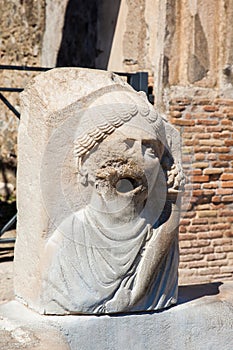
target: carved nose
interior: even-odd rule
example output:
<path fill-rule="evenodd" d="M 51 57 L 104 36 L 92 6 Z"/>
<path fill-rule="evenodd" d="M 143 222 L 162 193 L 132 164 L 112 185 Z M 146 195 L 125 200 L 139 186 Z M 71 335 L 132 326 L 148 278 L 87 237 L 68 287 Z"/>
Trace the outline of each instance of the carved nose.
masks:
<path fill-rule="evenodd" d="M 137 156 L 140 155 L 142 155 L 142 146 L 141 141 L 137 140 L 135 140 L 133 144 L 128 153 L 129 155 L 133 155 L 137 154 Z"/>

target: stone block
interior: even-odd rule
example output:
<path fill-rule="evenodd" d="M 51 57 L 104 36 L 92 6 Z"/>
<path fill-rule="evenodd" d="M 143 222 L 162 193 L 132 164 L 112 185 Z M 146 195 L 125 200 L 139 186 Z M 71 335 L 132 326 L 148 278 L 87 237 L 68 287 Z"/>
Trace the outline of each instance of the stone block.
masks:
<path fill-rule="evenodd" d="M 24 306 L 14 301 L 7 304 L 0 305 L 0 350 L 17 349 L 22 348 L 29 349 L 90 350 L 96 349 L 105 350 L 116 349 L 139 350 L 146 349 L 151 350 L 158 349 L 181 350 L 192 349 L 204 350 L 208 349 L 215 350 L 231 350 L 233 345 L 233 317 L 232 308 L 233 300 L 232 296 L 233 286 L 232 282 L 225 283 L 217 282 L 216 283 L 202 284 L 190 286 L 186 285 L 179 287 L 179 294 L 178 305 L 161 312 L 149 312 L 134 314 L 126 314 L 94 316 L 69 315 L 65 316 L 42 316 L 33 312 Z M 222 271 L 229 271 L 231 267 L 223 266 Z M 186 273 L 194 274 L 193 269 L 189 269 Z M 208 271 L 215 268 L 201 270 Z"/>
<path fill-rule="evenodd" d="M 181 163 L 180 138 L 176 129 L 163 119 L 159 112 L 150 104 L 145 94 L 134 90 L 118 76 L 110 72 L 77 68 L 59 68 L 38 75 L 27 87 L 22 94 L 22 107 L 19 131 L 18 189 L 18 231 L 15 249 L 15 292 L 16 298 L 41 314 L 99 314 L 160 309 L 176 303 L 178 276 L 178 231 L 181 197 L 184 181 Z"/>

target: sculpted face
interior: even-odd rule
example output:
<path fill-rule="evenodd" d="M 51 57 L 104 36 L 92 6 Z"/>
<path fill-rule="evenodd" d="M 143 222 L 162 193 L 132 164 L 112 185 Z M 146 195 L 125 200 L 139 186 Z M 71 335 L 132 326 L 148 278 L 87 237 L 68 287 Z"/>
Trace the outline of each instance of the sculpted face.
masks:
<path fill-rule="evenodd" d="M 157 178 L 160 173 L 160 187 L 162 180 L 164 186 L 165 178 L 160 163 L 161 158 L 163 154 L 164 147 L 160 141 L 154 138 L 154 135 L 144 130 L 130 126 L 125 125 L 109 136 L 94 150 L 87 156 L 83 160 L 83 165 L 85 172 L 89 174 L 88 181 L 88 185 L 92 187 L 92 195 L 91 204 L 94 209 L 110 214 L 119 215 L 120 221 L 130 221 L 141 215 L 149 196 L 156 196 L 156 185 L 158 187 Z M 166 184 L 163 188 L 163 198 L 166 194 Z M 164 203 L 166 200 L 160 197 L 160 203 Z M 154 208 L 154 217 L 159 216 Z M 161 204 L 158 209 L 161 211 Z M 154 198 L 155 203 L 157 198 Z"/>

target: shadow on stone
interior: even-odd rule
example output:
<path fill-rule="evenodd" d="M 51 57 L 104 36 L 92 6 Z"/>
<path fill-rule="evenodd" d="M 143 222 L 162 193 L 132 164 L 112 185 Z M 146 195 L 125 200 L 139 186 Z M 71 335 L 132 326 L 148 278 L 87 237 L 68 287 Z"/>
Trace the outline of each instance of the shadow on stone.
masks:
<path fill-rule="evenodd" d="M 103 69 L 106 69 L 108 64 L 110 54 L 120 5 L 120 0 L 115 0 L 110 7 L 108 1 L 89 0 L 88 2 L 83 0 L 69 0 L 67 5 L 61 43 L 58 54 L 56 66 L 61 67 L 73 66 Z"/>
<path fill-rule="evenodd" d="M 179 293 L 177 305 L 183 304 L 202 297 L 216 295 L 220 293 L 219 288 L 223 283 L 221 282 L 216 282 L 212 283 L 209 283 L 193 285 L 180 286 L 179 289 Z"/>

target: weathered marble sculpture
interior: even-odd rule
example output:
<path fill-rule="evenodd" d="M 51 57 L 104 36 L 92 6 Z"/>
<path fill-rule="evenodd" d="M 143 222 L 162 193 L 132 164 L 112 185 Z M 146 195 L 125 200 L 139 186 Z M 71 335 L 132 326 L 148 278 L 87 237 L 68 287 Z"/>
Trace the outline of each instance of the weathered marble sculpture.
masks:
<path fill-rule="evenodd" d="M 39 312 L 47 314 L 110 313 L 161 309 L 176 303 L 177 297 L 178 243 L 178 228 L 180 212 L 180 198 L 184 181 L 180 158 L 180 142 L 178 132 L 157 113 L 144 94 L 135 92 L 131 87 L 113 73 L 83 69 L 53 69 L 40 75 L 25 89 L 22 99 L 22 117 L 19 134 L 18 203 L 18 234 L 15 252 L 15 291 L 17 298 Z"/>

